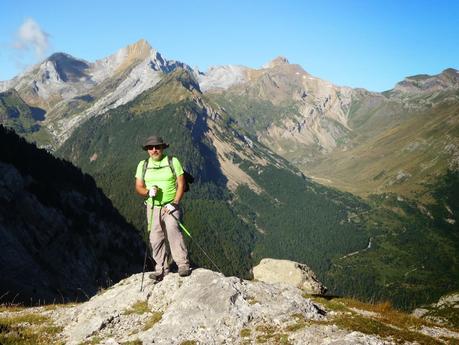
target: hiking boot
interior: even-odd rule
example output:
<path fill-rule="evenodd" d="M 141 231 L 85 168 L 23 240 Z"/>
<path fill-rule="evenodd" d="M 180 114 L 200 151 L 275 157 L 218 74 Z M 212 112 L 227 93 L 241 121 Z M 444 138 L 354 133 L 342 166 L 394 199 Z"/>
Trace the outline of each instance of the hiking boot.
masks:
<path fill-rule="evenodd" d="M 160 282 L 164 277 L 164 274 L 162 273 L 156 272 L 152 272 L 154 273 L 149 274 L 149 278 L 153 280 L 154 283 Z"/>
<path fill-rule="evenodd" d="M 178 272 L 179 276 L 184 277 L 189 276 L 191 273 L 191 268 L 190 270 L 189 266 L 182 266 L 178 268 Z"/>

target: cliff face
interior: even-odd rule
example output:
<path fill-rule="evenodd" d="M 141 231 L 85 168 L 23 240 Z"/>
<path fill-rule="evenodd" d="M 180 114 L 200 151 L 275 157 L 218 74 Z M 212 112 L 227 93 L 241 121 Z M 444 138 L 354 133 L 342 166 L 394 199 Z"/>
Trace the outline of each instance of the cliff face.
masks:
<path fill-rule="evenodd" d="M 44 302 L 85 300 L 100 289 L 142 269 L 143 244 L 139 235 L 134 228 L 125 221 L 113 207 L 111 203 L 97 187 L 93 179 L 69 163 L 55 158 L 43 150 L 39 150 L 13 133 L 0 126 L 0 261 L 1 265 L 0 290 L 2 302 L 11 301 L 35 304 Z"/>

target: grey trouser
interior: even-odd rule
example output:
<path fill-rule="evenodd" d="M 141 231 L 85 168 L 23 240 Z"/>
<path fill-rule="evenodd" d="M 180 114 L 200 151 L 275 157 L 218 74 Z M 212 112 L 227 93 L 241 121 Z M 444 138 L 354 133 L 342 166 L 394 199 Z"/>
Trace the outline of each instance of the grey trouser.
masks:
<path fill-rule="evenodd" d="M 186 266 L 189 267 L 188 254 L 184 239 L 177 222 L 171 215 L 167 214 L 163 208 L 156 206 L 154 208 L 153 217 L 151 220 L 151 213 L 152 209 L 150 205 L 147 205 L 147 215 L 148 229 L 152 228 L 149 236 L 152 250 L 152 256 L 156 263 L 155 272 L 160 273 L 165 273 L 169 272 L 168 253 L 166 246 L 166 240 L 169 242 L 171 255 L 178 267 Z M 173 214 L 177 219 L 180 219 L 180 211 L 176 210 Z M 152 219 L 152 225 L 148 224 Z"/>

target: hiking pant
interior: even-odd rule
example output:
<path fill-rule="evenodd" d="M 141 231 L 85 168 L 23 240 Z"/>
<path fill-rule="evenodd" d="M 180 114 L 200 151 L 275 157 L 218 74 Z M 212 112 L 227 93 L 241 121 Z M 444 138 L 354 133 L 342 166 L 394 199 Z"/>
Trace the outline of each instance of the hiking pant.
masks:
<path fill-rule="evenodd" d="M 152 225 L 148 224 L 148 229 L 152 229 L 149 237 L 151 245 L 153 258 L 156 263 L 154 272 L 167 274 L 169 270 L 168 253 L 166 246 L 166 242 L 169 242 L 170 250 L 173 259 L 176 263 L 178 267 L 189 266 L 188 255 L 183 236 L 179 228 L 177 221 L 161 207 L 157 206 L 154 207 L 153 217 L 151 220 L 151 215 L 152 209 L 150 205 L 147 205 L 147 222 L 149 223 L 152 219 Z M 180 211 L 178 209 L 172 213 L 178 219 L 180 219 Z"/>

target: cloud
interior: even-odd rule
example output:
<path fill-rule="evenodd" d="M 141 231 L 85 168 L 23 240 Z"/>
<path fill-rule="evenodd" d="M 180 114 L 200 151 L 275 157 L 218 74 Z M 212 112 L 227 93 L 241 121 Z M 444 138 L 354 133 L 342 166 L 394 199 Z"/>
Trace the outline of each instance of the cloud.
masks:
<path fill-rule="evenodd" d="M 44 58 L 45 54 L 50 47 L 49 38 L 49 34 L 42 30 L 39 24 L 32 18 L 27 18 L 17 31 L 15 40 L 13 46 L 17 50 L 23 52 L 27 52 L 31 50 L 34 52 L 36 59 L 40 60 Z"/>

